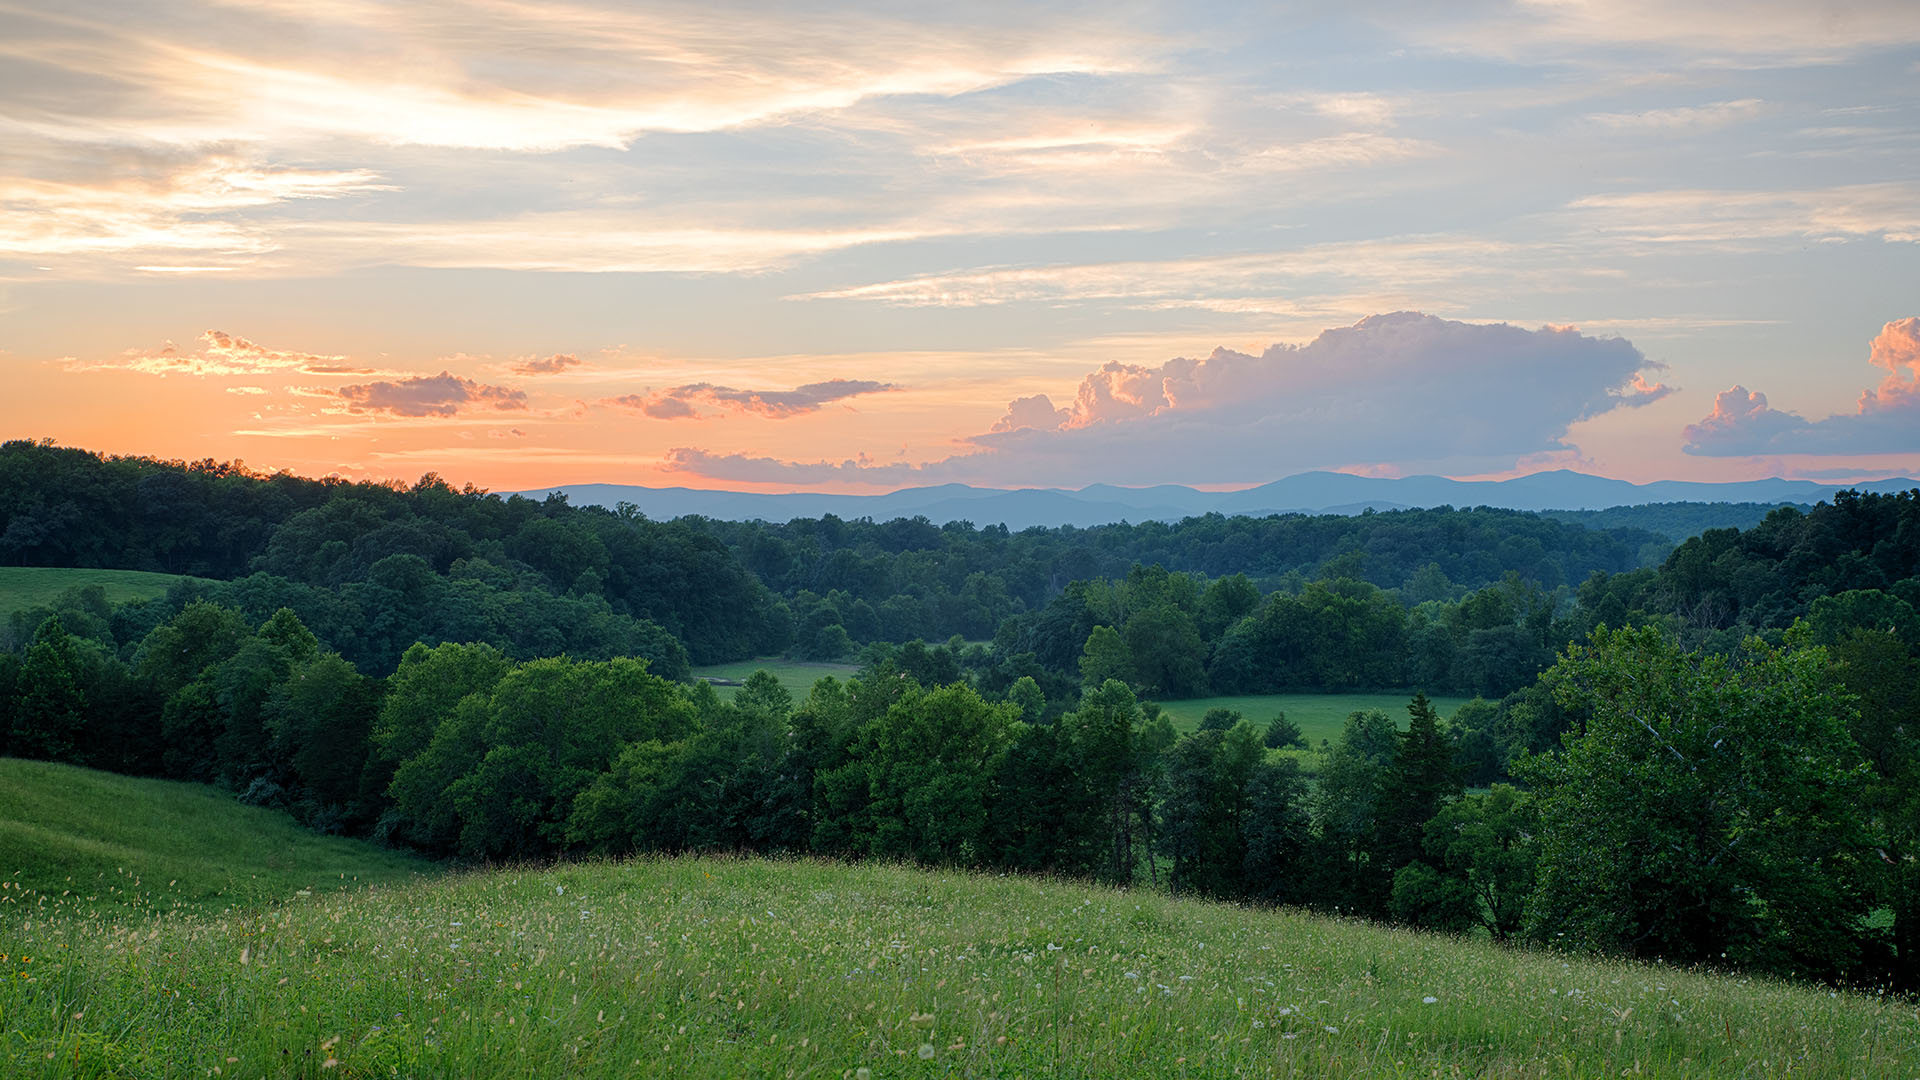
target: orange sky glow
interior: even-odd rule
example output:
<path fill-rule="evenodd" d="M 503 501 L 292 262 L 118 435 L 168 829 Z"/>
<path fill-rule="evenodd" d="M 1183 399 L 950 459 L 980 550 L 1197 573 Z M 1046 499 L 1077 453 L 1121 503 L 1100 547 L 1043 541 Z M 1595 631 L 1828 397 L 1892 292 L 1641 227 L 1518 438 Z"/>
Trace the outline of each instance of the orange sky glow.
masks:
<path fill-rule="evenodd" d="M 0 281 L 0 429 L 110 453 L 244 461 L 249 469 L 529 490 L 572 483 L 859 492 L 950 482 L 999 487 L 1179 484 L 1225 490 L 1311 470 L 1492 479 L 1563 467 L 1635 481 L 1920 476 L 1920 7 L 1867 0 L 1825 12 L 1792 2 L 1586 5 L 1501 2 L 1427 14 L 1366 3 L 1288 14 L 1144 4 L 1090 13 L 1068 5 L 962 6 L 931 14 L 857 3 L 793 12 L 727 3 L 189 0 L 95 8 L 0 3 Z"/>

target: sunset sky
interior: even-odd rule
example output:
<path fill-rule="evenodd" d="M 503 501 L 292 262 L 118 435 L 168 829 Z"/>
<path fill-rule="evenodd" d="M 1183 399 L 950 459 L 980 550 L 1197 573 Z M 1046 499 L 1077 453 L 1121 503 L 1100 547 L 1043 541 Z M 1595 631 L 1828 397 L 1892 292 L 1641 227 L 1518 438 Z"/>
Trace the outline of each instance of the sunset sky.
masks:
<path fill-rule="evenodd" d="M 0 3 L 0 435 L 166 458 L 243 459 L 250 468 L 411 480 L 426 472 L 500 491 L 582 482 L 858 492 L 953 481 L 991 486 L 1248 485 L 1311 469 L 1497 477 L 1563 466 L 1630 480 L 1920 476 L 1920 3 L 1800 0 L 1459 3 L 806 5 L 485 0 L 104 0 Z"/>

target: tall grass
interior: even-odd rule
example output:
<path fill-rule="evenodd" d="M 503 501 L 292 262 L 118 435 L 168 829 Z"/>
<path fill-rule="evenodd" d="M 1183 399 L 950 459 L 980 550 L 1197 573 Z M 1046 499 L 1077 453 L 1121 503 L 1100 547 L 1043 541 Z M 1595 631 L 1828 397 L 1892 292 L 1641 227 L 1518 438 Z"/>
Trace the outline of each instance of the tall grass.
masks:
<path fill-rule="evenodd" d="M 1305 916 L 1046 881 L 873 865 L 688 858 L 469 873 L 216 915 L 100 920 L 69 909 L 67 899 L 10 887 L 0 891 L 0 1073 L 10 1076 L 789 1077 L 1074 1076 L 1220 1077 L 1911 1076 L 1920 1068 L 1920 1021 L 1911 1002 L 1630 964 L 1582 960 Z"/>

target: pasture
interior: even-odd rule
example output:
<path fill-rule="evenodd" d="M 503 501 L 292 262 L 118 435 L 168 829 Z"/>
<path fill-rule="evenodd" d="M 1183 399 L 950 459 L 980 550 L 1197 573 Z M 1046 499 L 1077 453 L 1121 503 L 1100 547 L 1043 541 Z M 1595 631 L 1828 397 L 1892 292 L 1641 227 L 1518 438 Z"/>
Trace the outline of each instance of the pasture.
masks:
<path fill-rule="evenodd" d="M 285 813 L 238 804 L 229 794 L 202 785 L 120 776 L 57 763 L 0 758 L 0 872 L 10 899 L 33 895 L 37 904 L 54 903 L 70 916 L 146 911 L 216 911 L 224 907 L 249 907 L 376 882 L 402 882 L 436 870 L 435 864 L 359 841 L 321 836 L 301 828 Z"/>
<path fill-rule="evenodd" d="M 108 602 L 115 603 L 163 595 L 174 583 L 185 579 L 178 575 L 143 571 L 7 566 L 0 566 L 0 616 L 48 603 L 67 590 L 94 585 L 103 586 Z"/>
<path fill-rule="evenodd" d="M 696 667 L 692 671 L 696 678 L 725 680 L 728 685 L 715 685 L 722 699 L 730 699 L 737 690 L 737 685 L 758 670 L 765 670 L 776 677 L 797 701 L 804 699 L 812 686 L 818 679 L 827 676 L 843 679 L 853 675 L 860 669 L 855 664 L 799 661 L 776 657 Z"/>
<path fill-rule="evenodd" d="M 1920 1064 L 1920 1032 L 1912 1004 L 1886 998 L 1512 949 L 1355 923 L 1050 881 L 882 865 L 686 858 L 461 873 L 400 887 L 306 896 L 277 907 L 122 922 L 92 920 L 62 897 L 8 888 L 0 914 L 0 1072 L 16 1077 L 130 1076 L 846 1077 L 850 1080 L 933 1076 L 1336 1077 L 1427 1076 L 1906 1077 Z"/>
<path fill-rule="evenodd" d="M 1240 712 L 1244 718 L 1263 730 L 1276 713 L 1283 711 L 1301 730 L 1311 748 L 1318 749 L 1322 740 L 1333 741 L 1340 737 L 1347 716 L 1354 711 L 1380 710 L 1404 727 L 1407 717 L 1407 705 L 1414 693 L 1410 690 L 1402 692 L 1336 694 L 1290 694 L 1227 696 L 1161 702 L 1162 709 L 1179 732 L 1192 732 L 1211 708 L 1224 708 Z M 1444 719 L 1469 698 L 1430 695 L 1430 701 Z"/>

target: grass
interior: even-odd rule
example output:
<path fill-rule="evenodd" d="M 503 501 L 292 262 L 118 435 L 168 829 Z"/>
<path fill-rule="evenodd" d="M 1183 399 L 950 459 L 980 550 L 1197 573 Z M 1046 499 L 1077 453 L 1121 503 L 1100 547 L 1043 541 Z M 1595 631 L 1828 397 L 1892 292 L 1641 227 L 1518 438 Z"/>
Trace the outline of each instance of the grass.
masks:
<path fill-rule="evenodd" d="M 787 690 L 792 693 L 796 701 L 804 699 L 814 683 L 819 679 L 828 675 L 843 679 L 852 676 L 860 669 L 855 664 L 798 661 L 776 657 L 697 667 L 692 671 L 696 678 L 718 679 L 737 684 L 758 670 L 765 670 L 774 675 Z M 722 698 L 730 699 L 737 689 L 735 685 L 717 685 L 717 689 Z"/>
<path fill-rule="evenodd" d="M 31 895 L 35 906 L 53 902 L 68 915 L 114 916 L 129 911 L 187 911 L 209 913 L 228 907 L 248 907 L 377 882 L 403 882 L 435 869 L 433 864 L 358 841 L 317 835 L 298 826 L 284 813 L 239 804 L 229 795 L 202 785 L 125 777 L 59 764 L 0 758 L 0 876 L 6 883 L 3 895 L 18 905 Z"/>
<path fill-rule="evenodd" d="M 457 874 L 401 887 L 314 896 L 274 909 L 101 926 L 28 894 L 0 910 L 0 1071 L 12 1077 L 399 1076 L 1189 1077 L 1910 1076 L 1920 1065 L 1920 1031 L 1911 1002 L 1623 963 L 1594 962 L 1319 918 L 1044 881 L 886 866 L 689 858 Z"/>
<path fill-rule="evenodd" d="M 1282 711 L 1299 727 L 1311 747 L 1318 747 L 1322 740 L 1335 741 L 1340 737 L 1347 716 L 1354 711 L 1380 710 L 1404 726 L 1407 716 L 1406 709 L 1414 691 L 1402 692 L 1338 694 L 1287 694 L 1214 697 L 1163 702 L 1162 709 L 1180 732 L 1194 731 L 1207 711 L 1213 708 L 1225 708 L 1237 711 L 1263 730 L 1276 713 Z M 1447 717 L 1469 698 L 1435 696 L 1429 698 L 1442 717 Z"/>
<path fill-rule="evenodd" d="M 90 842 L 38 840 L 23 867 L 16 847 L 0 859 L 0 1075 L 11 1077 L 734 1077 L 1257 1077 L 1912 1076 L 1920 1066 L 1920 1020 L 1913 1001 L 1519 950 L 1323 918 L 1044 880 L 871 864 L 684 858 L 414 875 L 416 867 L 360 843 L 312 838 L 307 854 L 270 866 L 295 841 L 285 818 L 239 807 L 204 789 L 0 760 L 7 823 L 33 802 L 36 827 L 64 838 L 84 819 Z M 251 903 L 157 908 L 112 885 L 194 870 L 256 882 Z M 100 872 L 95 898 L 71 887 L 96 865 L 92 842 L 114 845 L 114 870 Z M 326 888 L 357 875 L 368 887 Z"/>
<path fill-rule="evenodd" d="M 146 571 L 0 566 L 0 616 L 46 604 L 67 590 L 97 584 L 104 588 L 108 601 L 114 603 L 163 595 L 174 583 L 185 579 L 181 576 Z"/>

